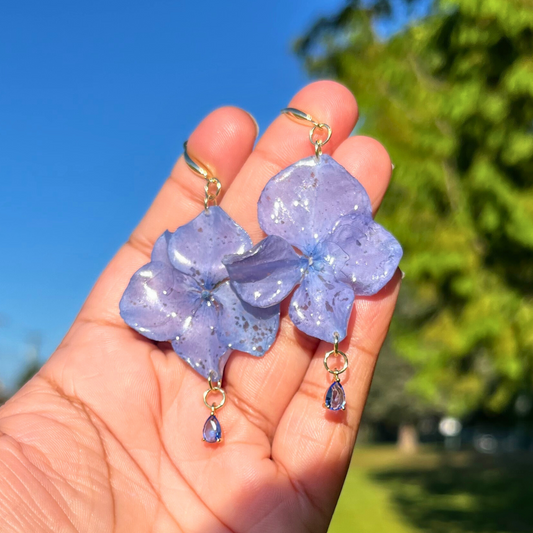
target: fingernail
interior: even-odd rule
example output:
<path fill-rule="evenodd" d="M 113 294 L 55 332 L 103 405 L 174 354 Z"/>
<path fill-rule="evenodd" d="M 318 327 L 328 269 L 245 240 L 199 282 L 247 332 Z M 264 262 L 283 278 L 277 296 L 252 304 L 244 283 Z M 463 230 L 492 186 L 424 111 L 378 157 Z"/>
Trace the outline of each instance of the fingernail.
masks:
<path fill-rule="evenodd" d="M 254 123 L 256 128 L 256 138 L 259 134 L 260 129 L 257 121 L 253 115 L 250 112 L 246 111 L 246 112 L 250 117 Z"/>

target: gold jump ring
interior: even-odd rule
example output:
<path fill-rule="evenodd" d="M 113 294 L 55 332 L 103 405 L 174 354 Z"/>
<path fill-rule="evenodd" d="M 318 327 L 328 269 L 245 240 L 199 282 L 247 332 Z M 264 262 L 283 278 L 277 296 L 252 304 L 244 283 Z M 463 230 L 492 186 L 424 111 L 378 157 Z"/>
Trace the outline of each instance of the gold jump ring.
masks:
<path fill-rule="evenodd" d="M 348 366 L 348 356 L 343 352 L 335 349 L 326 353 L 323 362 L 325 367 L 328 372 L 336 376 L 343 373 L 347 370 Z M 335 368 L 334 370 L 330 369 L 328 365 L 328 358 L 333 355 L 336 356 L 338 355 L 342 357 L 344 362 L 342 369 L 339 370 Z"/>
<path fill-rule="evenodd" d="M 321 147 L 326 144 L 330 140 L 332 133 L 332 129 L 328 124 L 322 123 L 318 123 L 313 126 L 309 133 L 309 138 L 311 143 L 316 145 L 319 143 Z M 313 138 L 317 127 L 320 131 L 326 129 L 327 133 L 326 139 L 322 140 L 321 139 L 315 140 Z"/>
<path fill-rule="evenodd" d="M 210 409 L 213 411 L 220 409 L 225 403 L 226 399 L 226 395 L 224 389 L 223 389 L 217 385 L 216 387 L 210 388 L 204 392 L 203 398 L 205 406 Z M 220 392 L 222 395 L 222 399 L 220 403 L 215 405 L 215 403 L 209 404 L 207 400 L 208 395 L 212 392 Z"/>
<path fill-rule="evenodd" d="M 309 133 L 310 142 L 315 146 L 315 154 L 318 158 L 322 153 L 322 147 L 330 140 L 332 133 L 332 129 L 328 124 L 316 121 L 311 115 L 295 108 L 285 108 L 281 110 L 281 114 L 285 114 L 293 118 L 305 121 L 314 124 Z M 320 130 L 326 130 L 327 134 L 325 139 L 315 139 L 313 138 L 317 129 Z"/>

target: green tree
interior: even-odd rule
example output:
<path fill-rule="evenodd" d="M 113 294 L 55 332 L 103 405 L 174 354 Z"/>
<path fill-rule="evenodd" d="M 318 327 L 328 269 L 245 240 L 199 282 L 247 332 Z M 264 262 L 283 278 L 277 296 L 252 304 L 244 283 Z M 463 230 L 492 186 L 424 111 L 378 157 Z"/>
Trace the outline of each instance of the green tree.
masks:
<path fill-rule="evenodd" d="M 418 424 L 424 420 L 439 414 L 432 408 L 423 404 L 417 396 L 406 389 L 406 384 L 412 379 L 415 370 L 412 365 L 393 350 L 390 342 L 386 342 L 382 349 L 363 416 L 363 423 L 371 428 L 386 428 L 388 433 L 397 431 L 397 444 L 402 451 L 410 453 L 416 451 L 418 446 Z"/>
<path fill-rule="evenodd" d="M 394 348 L 417 369 L 409 386 L 429 403 L 456 416 L 479 407 L 501 412 L 519 392 L 532 390 L 533 328 L 533 4 L 530 0 L 445 0 L 434 3 L 428 16 L 415 21 L 386 39 L 377 35 L 375 27 L 392 13 L 388 2 L 349 2 L 339 14 L 319 20 L 297 44 L 298 51 L 312 75 L 334 77 L 350 87 L 359 100 L 362 125 L 359 131 L 376 137 L 386 146 L 396 167 L 389 195 L 379 215 L 380 221 L 394 232 L 404 246 L 405 256 L 401 266 L 406 272 L 400 304 L 391 332 Z"/>

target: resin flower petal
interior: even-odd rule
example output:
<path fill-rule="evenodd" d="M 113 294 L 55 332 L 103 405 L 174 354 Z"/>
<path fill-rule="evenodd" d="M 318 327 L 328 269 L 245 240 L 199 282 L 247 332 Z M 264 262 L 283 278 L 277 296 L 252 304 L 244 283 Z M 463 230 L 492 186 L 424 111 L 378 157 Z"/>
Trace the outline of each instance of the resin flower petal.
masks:
<path fill-rule="evenodd" d="M 153 262 L 157 261 L 165 263 L 166 265 L 171 266 L 171 264 L 168 253 L 168 244 L 172 233 L 167 230 L 156 241 L 152 250 L 151 257 L 151 261 Z"/>
<path fill-rule="evenodd" d="M 300 282 L 308 262 L 307 258 L 297 255 L 292 246 L 282 238 L 275 236 L 269 236 L 244 254 L 228 256 L 224 260 L 233 288 L 240 298 L 252 306 L 266 308 L 279 303 L 288 296 L 296 284 Z"/>
<path fill-rule="evenodd" d="M 229 348 L 243 351 L 256 356 L 262 356 L 270 347 L 274 341 L 279 327 L 279 304 L 265 309 L 251 306 L 240 300 L 231 287 L 228 280 L 215 289 L 214 296 L 220 305 L 219 312 L 219 323 L 217 331 L 220 340 Z"/>
<path fill-rule="evenodd" d="M 149 339 L 160 341 L 168 341 L 180 332 L 187 317 L 194 313 L 199 303 L 200 294 L 198 286 L 193 279 L 179 272 L 162 262 L 158 261 L 146 264 L 134 274 L 120 301 L 120 313 L 125 322 L 131 327 Z"/>
<path fill-rule="evenodd" d="M 208 290 L 227 277 L 227 271 L 222 261 L 223 257 L 229 254 L 239 254 L 249 249 L 252 245 L 251 239 L 246 232 L 223 211 L 220 207 L 212 206 L 187 224 L 178 228 L 169 239 L 168 253 L 172 265 L 178 270 L 193 277 Z"/>
<path fill-rule="evenodd" d="M 370 201 L 364 187 L 340 165 L 328 155 L 301 160 L 270 179 L 262 193 L 258 205 L 258 221 L 268 237 L 249 252 L 226 260 L 231 284 L 242 299 L 253 305 L 260 306 L 279 301 L 291 291 L 293 285 L 300 283 L 291 300 L 289 314 L 296 327 L 308 334 L 330 342 L 337 331 L 341 339 L 345 337 L 355 295 L 368 295 L 376 293 L 391 279 L 402 255 L 401 247 L 394 237 L 373 220 Z M 298 249 L 291 252 L 289 244 Z"/>
<path fill-rule="evenodd" d="M 331 343 L 335 332 L 339 333 L 339 340 L 345 339 L 348 321 L 352 308 L 355 296 L 351 287 L 338 281 L 332 272 L 327 269 L 320 271 L 310 269 L 293 296 L 289 308 L 289 315 L 296 327 L 307 334 Z"/>
<path fill-rule="evenodd" d="M 219 327 L 219 315 L 218 304 L 211 300 L 202 300 L 195 313 L 186 319 L 185 326 L 179 335 L 172 339 L 172 346 L 177 354 L 200 374 L 206 378 L 210 375 L 214 381 L 221 380 L 226 362 L 232 350 L 225 342 L 220 340 L 217 331 Z"/>
<path fill-rule="evenodd" d="M 231 288 L 222 258 L 228 254 L 242 253 L 251 246 L 251 241 L 246 232 L 218 207 L 212 206 L 186 225 L 177 229 L 174 234 L 167 231 L 156 241 L 152 253 L 152 261 L 140 269 L 132 278 L 120 302 L 120 312 L 126 323 L 143 335 L 153 340 L 171 342 L 175 352 L 201 375 L 217 381 L 221 379 L 226 362 L 232 351 L 238 349 L 258 356 L 263 355 L 274 341 L 279 325 L 279 305 L 268 309 L 253 308 L 242 302 Z"/>
<path fill-rule="evenodd" d="M 394 236 L 370 218 L 359 215 L 348 215 L 340 219 L 338 224 L 335 228 L 329 242 L 337 244 L 341 248 L 348 258 L 336 274 L 339 279 L 351 285 L 357 295 L 373 295 L 383 288 L 392 277 L 399 263 L 403 253 L 401 246 Z"/>
<path fill-rule="evenodd" d="M 307 255 L 311 253 L 316 244 L 325 239 L 341 216 L 356 212 L 371 215 L 371 207 L 369 198 L 363 186 L 329 155 L 322 155 L 319 159 L 314 156 L 300 160 L 269 180 L 262 193 L 258 205 L 258 217 L 261 228 L 269 235 L 276 235 L 283 238 Z"/>
<path fill-rule="evenodd" d="M 324 241 L 319 243 L 318 243 L 312 255 L 312 262 L 319 270 L 323 267 L 326 268 L 337 276 L 342 270 L 349 259 L 349 257 L 339 245 L 331 241 Z"/>

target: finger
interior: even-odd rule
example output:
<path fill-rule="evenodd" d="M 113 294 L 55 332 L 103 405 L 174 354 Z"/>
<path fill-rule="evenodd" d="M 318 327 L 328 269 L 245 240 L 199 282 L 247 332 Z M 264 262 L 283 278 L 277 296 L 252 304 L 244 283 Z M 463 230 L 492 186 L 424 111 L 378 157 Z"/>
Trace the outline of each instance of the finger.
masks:
<path fill-rule="evenodd" d="M 364 187 L 369 196 L 374 214 L 376 213 L 383 199 L 389 184 L 392 172 L 392 164 L 388 153 L 382 144 L 370 137 L 364 136 L 354 136 L 345 140 L 334 152 L 333 157 L 347 169 Z"/>
<path fill-rule="evenodd" d="M 125 288 L 133 273 L 148 260 L 155 240 L 166 230 L 174 231 L 178 227 L 188 222 L 202 211 L 203 205 L 205 181 L 190 170 L 181 156 L 168 178 L 142 220 L 132 234 L 127 244 L 123 246 L 101 276 L 97 284 L 91 293 L 80 314 L 80 319 L 105 321 L 118 325 L 124 325 L 118 314 L 118 303 Z M 192 134 L 188 142 L 188 150 L 191 156 L 208 168 L 222 182 L 222 195 L 227 191 L 245 161 L 251 153 L 257 133 L 257 127 L 253 118 L 245 111 L 232 107 L 224 107 L 213 112 L 204 119 Z"/>
<path fill-rule="evenodd" d="M 301 159 L 314 154 L 314 146 L 309 142 L 308 133 L 313 124 L 292 119 L 285 115 L 279 115 L 262 136 L 252 154 L 239 173 L 231 190 L 227 194 L 222 203 L 223 207 L 234 220 L 247 230 L 255 243 L 265 235 L 260 230 L 257 218 L 257 203 L 261 192 L 269 179 L 283 169 Z M 323 151 L 330 154 L 349 136 L 355 125 L 358 115 L 356 102 L 350 91 L 344 86 L 332 81 L 321 81 L 309 84 L 296 94 L 288 105 L 309 113 L 314 118 L 330 125 L 332 129 L 331 141 L 323 147 Z"/>
<path fill-rule="evenodd" d="M 291 397 L 296 392 L 316 345 L 315 340 L 302 335 L 293 326 L 287 315 L 281 321 L 279 334 L 274 347 L 260 360 L 244 354 L 233 354 L 225 371 L 225 387 L 228 393 L 228 399 L 236 404 L 252 422 L 261 428 L 271 439 L 279 420 Z M 270 178 L 284 168 L 314 153 L 314 148 L 308 137 L 309 125 L 283 115 L 278 117 L 270 126 L 259 141 L 254 151 L 239 173 L 232 187 L 222 202 L 223 208 L 241 225 L 247 230 L 255 242 L 264 236 L 257 222 L 257 204 L 261 191 Z M 289 105 L 311 114 L 314 118 L 330 125 L 333 131 L 330 142 L 324 147 L 324 152 L 332 151 L 345 140 L 354 128 L 357 117 L 357 105 L 353 96 L 345 87 L 335 82 L 323 81 L 310 84 L 295 95 Z"/>
<path fill-rule="evenodd" d="M 242 354 L 236 354 L 231 358 L 226 371 L 226 387 L 229 397 L 243 410 L 253 423 L 260 426 L 271 439 L 283 413 L 299 387 L 318 342 L 298 331 L 284 311 L 282 317 L 279 334 L 275 344 L 265 356 L 258 360 Z M 376 207 L 383 196 L 390 178 L 390 160 L 385 150 L 378 142 L 366 137 L 359 136 L 347 139 L 338 147 L 334 154 L 340 164 L 355 174 L 366 186 L 368 182 L 371 201 Z M 238 190 L 240 174 L 234 184 L 234 189 Z M 336 105 L 337 109 L 342 109 L 342 105 Z M 334 112 L 330 119 L 335 120 Z"/>
<path fill-rule="evenodd" d="M 189 138 L 187 149 L 191 156 L 221 181 L 222 188 L 219 200 L 226 194 L 230 185 L 252 151 L 257 133 L 257 126 L 253 118 L 246 111 L 233 107 L 223 107 L 214 111 L 203 120 Z M 204 205 L 204 179 L 194 174 L 185 162 L 184 158 L 180 157 L 170 175 L 142 220 L 132 234 L 129 241 L 149 254 L 156 239 L 166 230 L 174 231 L 178 227 L 188 222 L 200 212 Z"/>
<path fill-rule="evenodd" d="M 328 411 L 323 407 L 325 392 L 333 381 L 323 364 L 324 354 L 331 349 L 331 344 L 321 342 L 301 385 L 280 422 L 272 447 L 272 458 L 300 490 L 327 516 L 332 514 L 347 470 L 378 355 L 386 335 L 399 291 L 401 276 L 399 269 L 386 287 L 373 297 L 356 299 L 355 310 L 350 325 L 352 329 L 350 336 L 339 348 L 348 355 L 350 362 L 348 371 L 340 376 L 346 395 L 346 411 Z"/>

